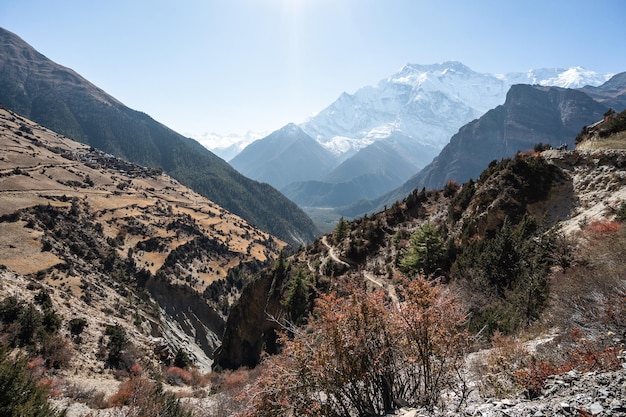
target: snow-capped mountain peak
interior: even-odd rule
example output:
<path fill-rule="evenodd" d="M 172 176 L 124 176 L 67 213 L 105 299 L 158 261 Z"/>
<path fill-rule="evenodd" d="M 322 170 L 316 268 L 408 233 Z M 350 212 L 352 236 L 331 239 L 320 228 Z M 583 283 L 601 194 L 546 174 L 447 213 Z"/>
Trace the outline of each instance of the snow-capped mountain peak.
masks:
<path fill-rule="evenodd" d="M 376 140 L 384 139 L 392 133 L 397 132 L 412 138 L 417 142 L 440 150 L 460 127 L 504 102 L 508 90 L 514 84 L 536 84 L 569 88 L 577 88 L 587 85 L 600 85 L 609 79 L 612 74 L 601 74 L 578 67 L 568 68 L 539 69 L 505 74 L 489 74 L 476 72 L 458 61 L 448 61 L 442 63 L 426 65 L 406 64 L 396 73 L 380 81 L 377 85 L 364 87 L 351 94 L 344 93 L 336 101 L 313 117 L 301 124 L 302 129 L 336 155 L 353 153 Z"/>
<path fill-rule="evenodd" d="M 382 140 L 396 133 L 412 138 L 429 149 L 441 149 L 461 126 L 481 116 L 489 110 L 503 103 L 510 87 L 515 84 L 536 84 L 569 88 L 578 88 L 588 85 L 597 86 L 607 81 L 613 74 L 600 74 L 581 67 L 532 69 L 525 72 L 512 72 L 504 74 L 478 73 L 457 60 L 425 65 L 409 63 L 403 66 L 395 73 L 374 85 L 366 86 L 351 94 L 345 92 L 332 104 L 298 126 L 335 155 L 344 159 L 377 140 Z M 226 135 L 206 134 L 193 137 L 224 159 L 229 160 L 253 141 L 267 136 L 268 132 L 248 132 L 243 135 Z"/>
<path fill-rule="evenodd" d="M 235 134 L 235 133 L 224 135 L 213 133 L 206 133 L 199 135 L 187 135 L 197 141 L 223 159 L 227 161 L 232 159 L 251 143 L 268 135 L 270 132 L 259 132 L 250 130 L 243 134 Z"/>
<path fill-rule="evenodd" d="M 565 70 L 557 75 L 555 78 L 551 78 L 540 82 L 541 85 L 548 85 L 566 88 L 580 88 L 589 85 L 597 86 L 602 84 L 612 77 L 613 74 L 607 74 L 603 75 L 583 68 L 579 66 Z"/>
<path fill-rule="evenodd" d="M 525 73 L 510 73 L 503 76 L 503 79 L 508 80 L 510 84 L 536 84 L 546 86 L 553 86 L 565 88 L 580 88 L 588 85 L 597 86 L 602 84 L 612 77 L 613 74 L 601 74 L 579 66 L 566 69 L 562 68 L 551 68 L 533 69 L 529 70 Z"/>

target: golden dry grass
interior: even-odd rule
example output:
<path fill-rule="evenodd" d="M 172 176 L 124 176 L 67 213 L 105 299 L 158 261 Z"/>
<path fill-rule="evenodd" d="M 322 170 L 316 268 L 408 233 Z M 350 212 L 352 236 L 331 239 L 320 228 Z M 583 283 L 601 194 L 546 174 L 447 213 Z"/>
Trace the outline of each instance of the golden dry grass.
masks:
<path fill-rule="evenodd" d="M 69 206 L 68 198 L 77 198 L 90 209 L 91 221 L 101 224 L 105 237 L 114 238 L 121 234 L 126 236 L 116 250 L 119 256 L 125 257 L 128 250 L 135 247 L 140 241 L 153 237 L 164 239 L 168 246 L 163 252 L 150 252 L 136 251 L 134 258 L 138 265 L 155 274 L 163 265 L 169 253 L 193 238 L 165 229 L 171 216 L 188 215 L 201 232 L 224 243 L 233 253 L 240 254 L 232 259 L 209 259 L 205 265 L 197 265 L 196 280 L 205 285 L 225 276 L 229 268 L 246 259 L 266 260 L 267 248 L 261 244 L 271 238 L 268 234 L 250 226 L 242 219 L 229 213 L 166 175 L 132 177 L 124 171 L 102 166 L 89 166 L 82 164 L 81 157 L 65 158 L 61 151 L 72 152 L 76 155 L 89 155 L 89 147 L 72 141 L 0 108 L 0 118 L 4 122 L 0 126 L 0 215 L 9 215 L 19 210 L 38 205 Z M 50 252 L 41 252 L 41 233 L 25 228 L 23 222 L 11 223 L 2 222 L 0 226 L 0 263 L 20 273 L 31 273 L 48 268 L 61 261 Z M 129 218 L 144 226 L 144 234 L 126 233 Z M 72 293 L 80 293 L 79 282 L 66 282 Z M 24 124 L 31 129 L 32 133 L 16 134 Z M 285 244 L 275 239 L 280 249 Z M 87 186 L 87 178 L 93 183 Z"/>
<path fill-rule="evenodd" d="M 0 223 L 0 264 L 4 265 L 17 273 L 25 275 L 49 268 L 61 262 L 61 260 L 50 252 L 42 252 L 42 245 L 39 239 L 43 234 L 43 232 L 33 230 L 25 227 L 25 222 L 21 221 L 15 222 L 4 222 Z"/>

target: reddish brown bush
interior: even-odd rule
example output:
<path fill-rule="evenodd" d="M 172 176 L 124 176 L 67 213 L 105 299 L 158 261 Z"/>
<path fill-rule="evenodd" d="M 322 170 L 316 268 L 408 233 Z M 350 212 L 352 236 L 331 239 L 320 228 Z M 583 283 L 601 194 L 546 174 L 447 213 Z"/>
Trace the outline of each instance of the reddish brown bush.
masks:
<path fill-rule="evenodd" d="M 589 224 L 585 229 L 586 232 L 593 237 L 599 238 L 605 235 L 614 233 L 620 230 L 622 226 L 622 224 L 616 221 L 596 221 Z"/>
<path fill-rule="evenodd" d="M 107 404 L 108 407 L 119 407 L 131 405 L 135 405 L 142 397 L 147 397 L 150 392 L 154 388 L 152 383 L 144 378 L 139 377 L 135 378 L 132 378 L 120 384 L 117 392 L 108 399 Z"/>
<path fill-rule="evenodd" d="M 184 408 L 174 394 L 163 391 L 161 385 L 153 382 L 143 377 L 134 377 L 121 384 L 117 392 L 108 400 L 107 405 L 109 408 L 113 407 L 117 408 L 126 407 L 123 412 L 125 417 L 139 417 L 148 416 L 171 417 L 191 417 L 191 413 Z"/>
<path fill-rule="evenodd" d="M 165 376 L 168 383 L 172 385 L 190 385 L 192 380 L 191 372 L 181 368 L 172 366 L 167 369 Z"/>
<path fill-rule="evenodd" d="M 451 294 L 420 277 L 407 284 L 400 304 L 390 303 L 382 291 L 368 293 L 363 285 L 352 283 L 341 298 L 337 293 L 319 296 L 314 314 L 305 330 L 290 328 L 291 338 L 283 335 L 284 353 L 266 360 L 266 370 L 247 394 L 246 402 L 251 406 L 242 414 L 248 416 L 305 415 L 328 416 L 380 415 L 390 411 L 402 403 L 431 407 L 438 404 L 442 390 L 453 387 L 453 378 L 467 347 L 467 335 L 459 328 L 465 319 L 465 312 Z"/>

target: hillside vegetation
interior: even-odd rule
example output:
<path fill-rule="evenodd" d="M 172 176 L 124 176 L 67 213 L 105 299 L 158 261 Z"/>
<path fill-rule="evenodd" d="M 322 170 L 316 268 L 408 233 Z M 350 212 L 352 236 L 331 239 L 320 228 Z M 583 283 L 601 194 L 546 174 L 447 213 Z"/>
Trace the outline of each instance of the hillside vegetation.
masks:
<path fill-rule="evenodd" d="M 15 113 L 2 108 L 0 118 L 0 409 L 3 415 L 63 415 L 66 405 L 70 415 L 166 416 L 170 417 L 312 415 L 322 416 L 447 415 L 624 414 L 626 262 L 626 152 L 618 148 L 555 150 L 544 144 L 510 158 L 492 161 L 476 179 L 461 185 L 450 181 L 440 190 L 417 189 L 383 211 L 351 221 L 340 219 L 333 232 L 294 252 L 287 252 L 285 243 L 257 229 L 154 168 L 141 167 L 61 136 Z M 601 140 L 610 145 L 622 133 L 620 115 L 608 114 L 606 120 L 583 131 L 610 132 Z M 580 148 L 593 137 L 579 139 Z"/>
<path fill-rule="evenodd" d="M 224 161 L 193 140 L 186 138 L 154 120 L 146 114 L 130 109 L 71 70 L 49 60 L 12 33 L 0 28 L 0 104 L 54 131 L 118 157 L 147 167 L 160 168 L 178 181 L 252 224 L 296 246 L 312 241 L 317 232 L 311 220 L 298 207 L 269 185 L 253 181 L 240 174 Z"/>
<path fill-rule="evenodd" d="M 165 406 L 176 399 L 161 395 L 154 382 L 190 381 L 191 365 L 195 370 L 196 385 L 200 383 L 200 370 L 208 371 L 212 363 L 213 352 L 220 342 L 231 306 L 238 297 L 247 277 L 243 272 L 257 270 L 275 259 L 285 243 L 251 225 L 156 169 L 138 166 L 57 134 L 11 111 L 0 109 L 0 290 L 0 384 L 3 398 L 13 390 L 31 390 L 35 403 L 23 406 L 45 408 L 46 390 L 53 395 L 77 395 L 99 406 L 121 405 L 114 400 L 106 403 L 103 398 L 115 391 L 120 379 L 143 375 L 141 384 L 131 389 L 143 389 L 152 406 Z M 18 375 L 11 377 L 8 366 L 20 351 Z M 5 379 L 23 378 L 19 386 L 4 388 Z M 47 389 L 34 388 L 42 377 Z M 166 373 L 175 364 L 174 375 Z"/>

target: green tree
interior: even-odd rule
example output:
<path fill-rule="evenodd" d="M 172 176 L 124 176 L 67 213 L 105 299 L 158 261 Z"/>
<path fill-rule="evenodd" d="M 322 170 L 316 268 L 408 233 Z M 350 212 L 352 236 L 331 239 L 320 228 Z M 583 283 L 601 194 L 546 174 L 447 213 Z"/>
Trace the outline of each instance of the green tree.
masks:
<path fill-rule="evenodd" d="M 184 349 L 180 348 L 176 351 L 176 354 L 174 360 L 174 366 L 181 368 L 187 368 L 192 362 L 187 353 Z"/>
<path fill-rule="evenodd" d="M 119 367 L 122 361 L 122 353 L 129 343 L 128 337 L 124 328 L 118 324 L 114 325 L 106 325 L 105 333 L 108 337 L 107 347 L 108 351 L 108 356 L 107 361 L 109 365 L 116 368 Z"/>
<path fill-rule="evenodd" d="M 345 221 L 343 217 L 341 217 L 338 222 L 335 228 L 334 233 L 333 239 L 335 243 L 335 244 L 339 244 L 341 242 L 346 238 L 349 233 L 349 224 Z"/>
<path fill-rule="evenodd" d="M 443 238 L 439 228 L 429 223 L 425 223 L 412 234 L 409 240 L 410 247 L 404 251 L 403 257 L 400 261 L 400 268 L 407 273 L 423 273 L 429 276 L 433 274 L 444 265 L 446 258 L 446 251 Z"/>
<path fill-rule="evenodd" d="M 310 276 L 302 267 L 297 269 L 295 273 L 289 282 L 285 298 L 283 304 L 286 308 L 291 322 L 295 324 L 301 324 L 307 312 L 308 308 L 309 295 L 308 284 Z"/>
<path fill-rule="evenodd" d="M 29 371 L 26 360 L 20 357 L 16 359 L 10 359 L 5 349 L 0 346 L 0 415 L 4 417 L 62 417 L 66 415 L 65 411 L 58 411 L 49 404 L 48 399 L 48 390 L 46 385 L 40 384 L 38 382 Z"/>

